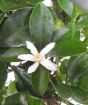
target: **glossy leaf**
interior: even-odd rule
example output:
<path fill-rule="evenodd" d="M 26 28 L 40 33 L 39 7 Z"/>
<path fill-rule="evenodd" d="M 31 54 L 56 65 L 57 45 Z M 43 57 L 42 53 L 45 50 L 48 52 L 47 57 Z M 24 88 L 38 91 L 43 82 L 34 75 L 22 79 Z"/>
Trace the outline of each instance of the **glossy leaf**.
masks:
<path fill-rule="evenodd" d="M 0 46 L 12 47 L 16 47 L 23 46 L 25 42 L 25 41 L 30 40 L 30 35 L 28 27 L 28 25 L 30 14 L 32 10 L 32 8 L 31 7 L 27 7 L 27 8 L 20 9 L 18 10 L 10 16 L 8 18 L 5 22 L 2 28 L 2 32 L 1 35 L 2 35 L 0 39 L 0 41 L 2 42 L 2 46 L 1 44 Z"/>
<path fill-rule="evenodd" d="M 37 70 L 38 71 L 35 71 L 32 75 L 32 80 L 31 78 L 32 82 L 32 86 L 34 90 L 37 95 L 42 96 L 44 94 L 48 87 L 49 77 L 48 72 L 44 67 L 40 66 L 39 66 Z"/>
<path fill-rule="evenodd" d="M 0 55 L 0 59 L 5 62 L 12 62 L 20 60 L 18 58 L 17 59 L 18 55 L 22 54 L 26 54 L 30 52 L 29 51 L 27 48 L 23 47 L 18 47 L 16 48 L 11 48 L 9 49 L 4 53 Z"/>
<path fill-rule="evenodd" d="M 15 94 L 6 98 L 3 105 L 13 105 L 11 104 L 16 105 L 44 105 L 44 103 L 41 99 L 31 96 L 28 91 L 23 91 L 25 92 Z"/>
<path fill-rule="evenodd" d="M 23 95 L 19 94 L 15 94 L 11 96 L 8 96 L 5 100 L 3 105 L 13 105 L 11 104 L 16 105 L 28 105 L 25 100 Z"/>
<path fill-rule="evenodd" d="M 58 0 L 59 3 L 64 11 L 70 16 L 72 16 L 73 12 L 74 6 L 73 2 L 72 2 L 68 0 Z"/>
<path fill-rule="evenodd" d="M 55 54 L 58 56 L 69 56 L 76 55 L 82 53 L 86 51 L 86 48 L 83 44 L 78 38 L 79 34 L 79 32 L 76 32 L 74 33 L 70 31 L 69 31 L 63 35 L 61 35 L 63 36 L 59 38 L 54 49 Z"/>
<path fill-rule="evenodd" d="M 28 104 L 29 105 L 45 105 L 42 99 L 32 96 L 27 92 L 24 92 L 24 95 L 26 100 Z"/>
<path fill-rule="evenodd" d="M 25 90 L 29 90 L 29 91 L 32 95 L 34 93 L 31 85 L 31 79 L 30 75 L 27 74 L 24 70 L 24 69 L 16 67 L 12 67 L 12 69 L 13 69 L 15 73 L 16 83 L 16 87 L 19 92 L 23 92 Z"/>
<path fill-rule="evenodd" d="M 88 91 L 88 86 L 87 82 L 88 76 L 88 51 L 87 53 L 81 54 L 81 55 L 76 57 L 72 57 L 69 62 L 68 69 L 68 75 L 73 82 L 71 83 L 79 87 L 85 92 L 87 93 Z"/>
<path fill-rule="evenodd" d="M 83 89 L 80 88 L 76 86 L 71 86 L 72 92 L 72 98 L 76 101 L 80 103 L 83 103 L 83 105 L 85 104 L 86 105 L 88 104 L 87 97 L 88 99 L 87 95 L 88 94 L 84 92 Z"/>
<path fill-rule="evenodd" d="M 34 8 L 30 17 L 29 23 L 29 27 L 31 35 L 31 38 L 34 43 L 35 41 L 36 46 L 39 46 L 37 47 L 41 49 L 48 43 L 49 43 L 52 36 L 53 30 L 54 20 L 52 15 L 49 9 L 42 3 L 38 3 Z"/>
<path fill-rule="evenodd" d="M 78 56 L 72 57 L 71 58 L 68 65 L 68 73 L 69 77 L 73 79 L 75 83 L 76 82 L 81 78 L 79 77 L 81 77 L 87 73 L 88 71 L 88 66 L 87 68 L 88 62 L 88 52 L 83 54 L 82 54 Z"/>
<path fill-rule="evenodd" d="M 71 90 L 69 86 L 65 85 L 56 77 L 51 77 L 51 82 L 56 92 L 58 92 L 58 95 L 63 98 L 66 99 L 71 97 Z"/>

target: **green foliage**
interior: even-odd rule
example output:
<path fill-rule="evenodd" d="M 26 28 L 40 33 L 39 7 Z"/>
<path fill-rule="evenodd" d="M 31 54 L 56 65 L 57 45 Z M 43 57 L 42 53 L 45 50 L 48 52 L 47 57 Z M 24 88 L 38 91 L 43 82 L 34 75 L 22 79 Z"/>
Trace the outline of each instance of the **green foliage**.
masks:
<path fill-rule="evenodd" d="M 76 4 L 75 4 L 70 0 L 52 0 L 53 4 L 53 7 L 48 7 L 40 0 L 0 0 L 0 105 L 45 105 L 46 102 L 49 105 L 49 103 L 53 103 L 54 104 L 60 101 L 66 103 L 66 105 L 73 105 L 73 103 L 70 103 L 68 99 L 71 98 L 78 102 L 80 103 L 78 104 L 88 105 L 88 82 L 87 84 L 88 78 L 88 14 L 87 14 L 80 10 Z M 27 49 L 26 42 L 27 41 L 29 41 L 33 43 L 38 50 L 39 52 L 48 44 L 52 42 L 56 42 L 54 48 L 42 59 L 46 59 L 51 61 L 57 65 L 56 71 L 51 75 L 49 71 L 44 67 L 40 65 L 39 66 L 34 73 L 27 73 L 28 69 L 34 62 L 28 60 L 28 62 L 22 62 L 23 60 L 22 61 L 18 59 L 18 56 L 22 54 L 29 54 L 32 52 L 28 49 L 31 49 L 31 47 Z M 7 78 L 8 73 L 10 72 L 13 71 L 15 75 L 15 80 L 10 82 L 9 86 L 4 86 Z M 17 66 L 13 65 L 12 67 L 11 62 L 17 62 L 19 61 L 21 63 Z M 47 68 L 50 68 L 48 64 L 46 63 Z M 34 54 L 35 59 L 37 58 L 36 54 Z M 35 60 L 37 62 L 42 64 L 41 61 L 39 62 Z M 81 41 L 82 36 L 84 39 Z M 67 57 L 69 58 L 64 58 Z"/>
<path fill-rule="evenodd" d="M 71 2 L 68 0 L 58 0 L 59 3 L 64 11 L 70 16 L 72 16 L 73 12 L 74 6 L 73 2 Z"/>
<path fill-rule="evenodd" d="M 36 46 L 38 46 L 38 48 L 43 48 L 46 44 L 50 42 L 51 36 L 52 38 L 53 32 L 54 20 L 52 15 L 50 11 L 44 4 L 40 3 L 38 3 L 34 8 L 29 21 L 29 25 L 31 36 L 32 41 L 34 41 Z"/>
<path fill-rule="evenodd" d="M 0 83 L 0 89 L 2 89 L 5 83 L 7 76 L 7 67 L 6 63 L 5 63 L 1 61 L 0 62 L 0 81 L 1 85 Z"/>
<path fill-rule="evenodd" d="M 0 60 L 4 62 L 9 62 L 14 61 L 12 62 L 17 61 L 18 61 L 17 56 L 20 54 L 26 53 L 25 54 L 29 53 L 29 50 L 24 47 L 18 47 L 20 48 L 16 47 L 12 47 L 14 48 L 9 48 L 7 51 L 0 55 Z"/>
<path fill-rule="evenodd" d="M 30 80 L 32 80 L 32 84 L 33 88 L 37 95 L 38 94 L 40 96 L 42 96 L 45 92 L 47 89 L 49 80 L 49 76 L 47 70 L 43 67 L 39 66 L 41 67 L 38 67 L 38 70 L 32 75 L 32 79 Z"/>
<path fill-rule="evenodd" d="M 0 40 L 2 44 L 2 46 L 11 47 L 16 47 L 23 46 L 23 45 L 26 40 L 30 40 L 30 35 L 28 27 L 28 23 L 30 14 L 32 10 L 32 8 L 30 7 L 25 7 L 27 8 L 20 9 L 18 10 L 8 17 L 8 18 L 5 22 L 2 28 L 1 33 L 1 40 Z"/>

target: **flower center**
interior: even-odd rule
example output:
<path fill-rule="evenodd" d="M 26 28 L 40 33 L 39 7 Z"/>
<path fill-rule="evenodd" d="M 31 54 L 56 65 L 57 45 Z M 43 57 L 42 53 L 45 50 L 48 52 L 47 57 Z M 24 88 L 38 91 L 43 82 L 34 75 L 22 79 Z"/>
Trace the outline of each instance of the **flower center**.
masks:
<path fill-rule="evenodd" d="M 40 53 L 36 53 L 34 56 L 35 61 L 40 62 L 42 58 Z"/>

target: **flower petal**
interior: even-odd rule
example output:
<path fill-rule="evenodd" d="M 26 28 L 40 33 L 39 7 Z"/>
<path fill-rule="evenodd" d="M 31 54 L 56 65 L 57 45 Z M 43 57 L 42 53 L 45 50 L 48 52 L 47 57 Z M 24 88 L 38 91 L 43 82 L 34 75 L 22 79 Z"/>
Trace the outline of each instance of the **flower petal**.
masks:
<path fill-rule="evenodd" d="M 22 63 L 20 62 L 11 62 L 10 65 L 14 66 L 18 66 Z"/>
<path fill-rule="evenodd" d="M 23 55 L 19 55 L 18 58 L 19 59 L 27 61 L 35 61 L 34 58 L 34 56 L 30 54 L 21 54 Z"/>
<path fill-rule="evenodd" d="M 30 48 L 31 53 L 34 55 L 39 52 L 37 50 L 36 47 L 33 45 L 34 44 L 28 41 L 26 41 L 27 47 L 29 50 Z"/>
<path fill-rule="evenodd" d="M 57 65 L 50 61 L 46 59 L 43 59 L 40 63 L 46 68 L 51 71 L 56 71 L 57 67 Z"/>
<path fill-rule="evenodd" d="M 30 73 L 34 72 L 35 70 L 36 72 L 37 67 L 38 69 L 39 64 L 40 63 L 36 62 L 34 64 L 29 67 L 27 72 Z"/>
<path fill-rule="evenodd" d="M 52 50 L 55 45 L 55 43 L 53 42 L 49 44 L 42 49 L 40 53 L 43 57 L 44 56 L 49 52 Z"/>

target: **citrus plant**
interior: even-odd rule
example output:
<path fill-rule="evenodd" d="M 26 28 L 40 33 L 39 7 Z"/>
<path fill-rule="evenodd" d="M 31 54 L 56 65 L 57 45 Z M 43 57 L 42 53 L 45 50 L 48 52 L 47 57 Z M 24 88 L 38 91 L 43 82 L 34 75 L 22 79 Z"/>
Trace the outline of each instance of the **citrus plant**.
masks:
<path fill-rule="evenodd" d="M 88 105 L 88 82 L 87 84 L 88 78 L 88 53 L 87 48 L 88 50 L 88 15 L 84 8 L 79 5 L 79 3 L 75 4 L 74 0 L 52 0 L 52 6 L 46 6 L 42 0 L 4 0 L 0 0 L 0 105 L 61 105 L 61 102 L 63 102 L 67 105 L 75 105 L 69 101 L 70 98 L 74 100 L 80 104 Z M 15 76 L 15 81 L 10 81 L 10 85 L 6 86 L 7 74 L 13 71 Z"/>

